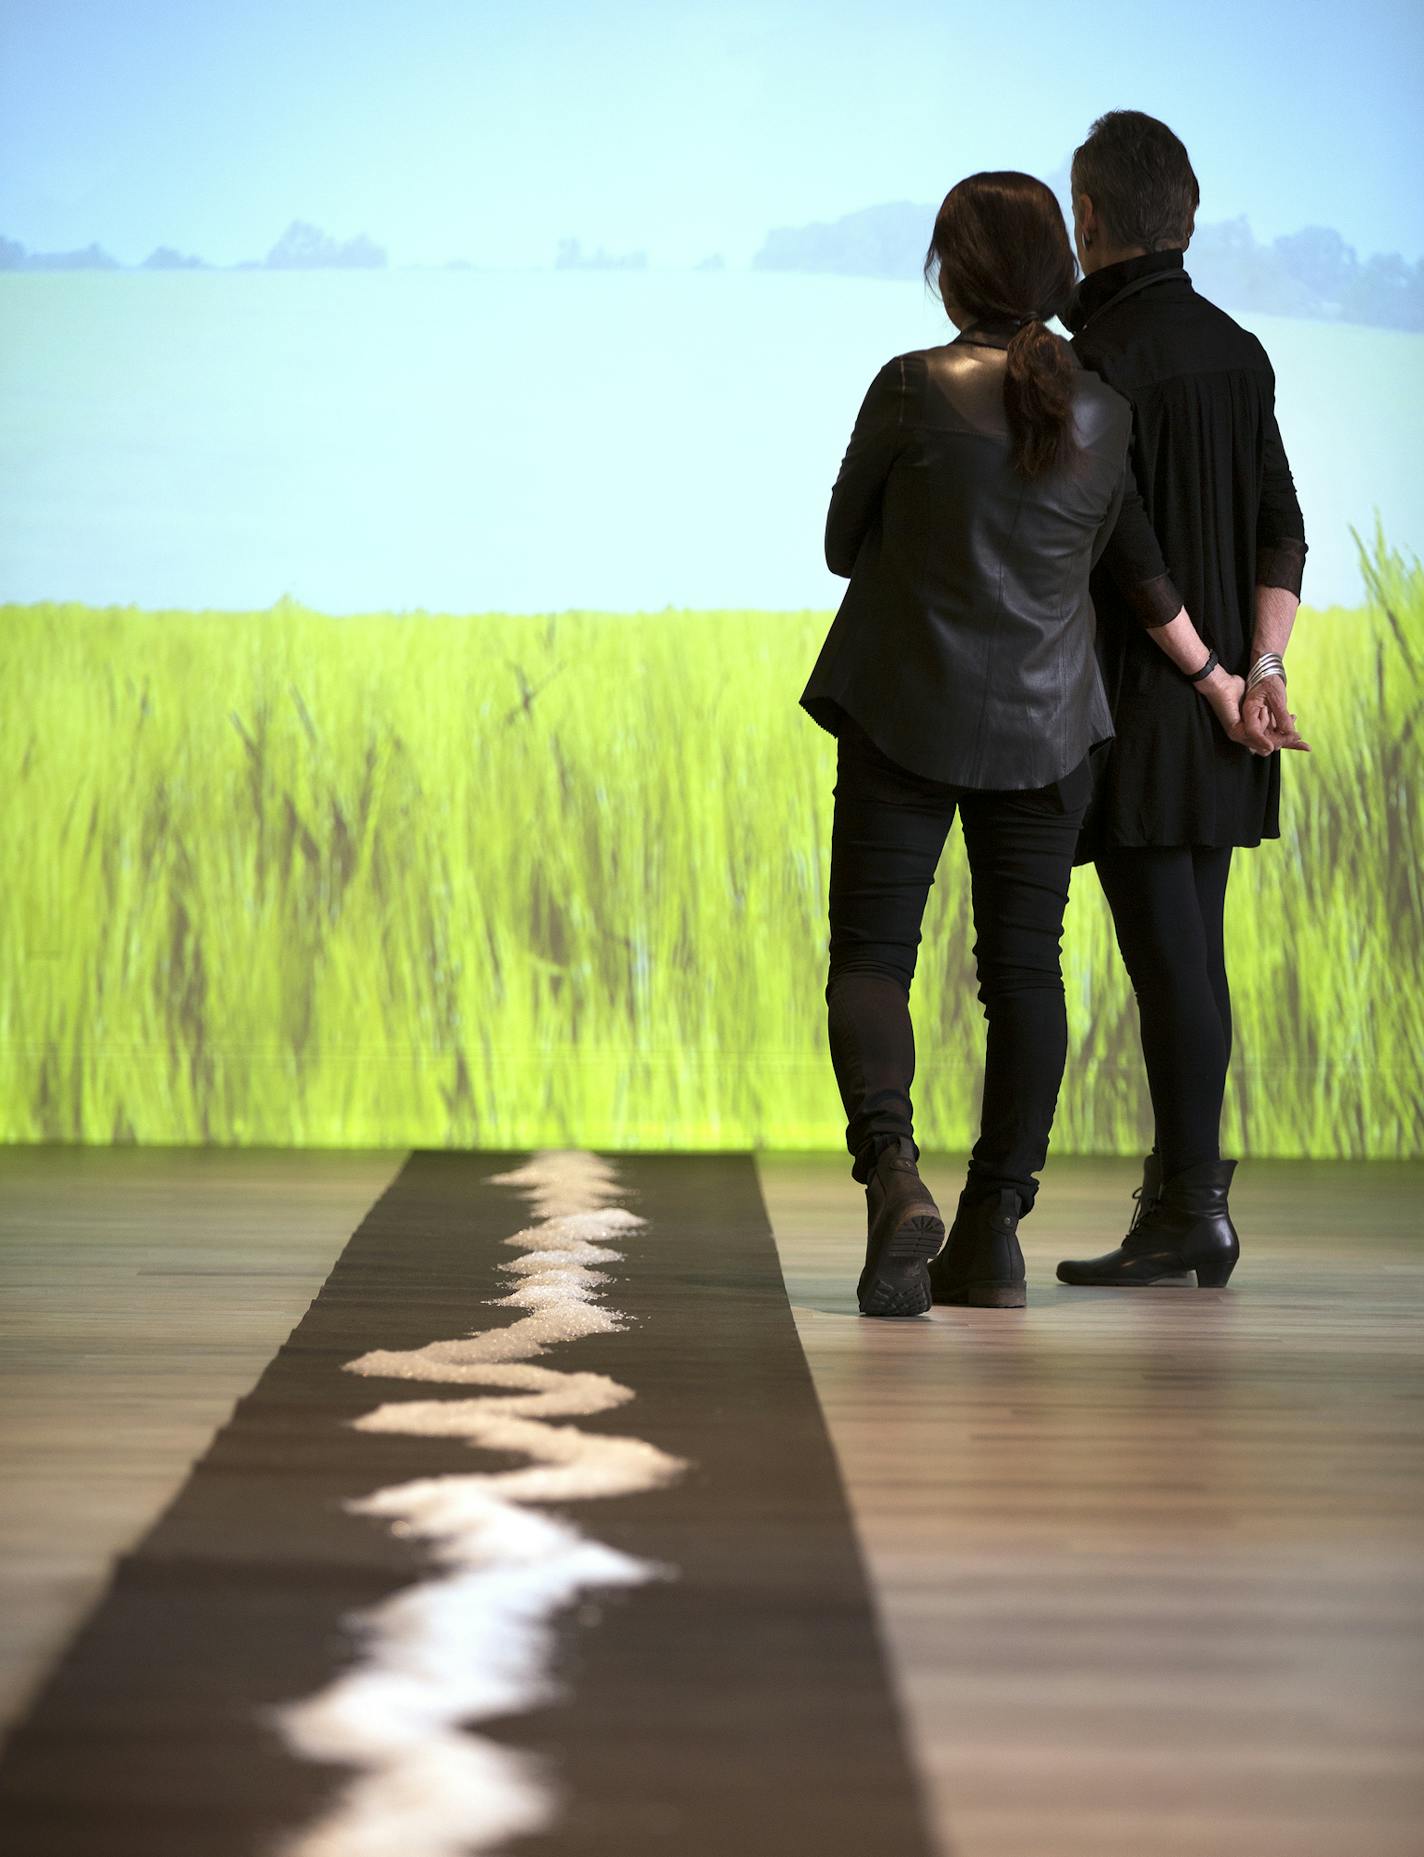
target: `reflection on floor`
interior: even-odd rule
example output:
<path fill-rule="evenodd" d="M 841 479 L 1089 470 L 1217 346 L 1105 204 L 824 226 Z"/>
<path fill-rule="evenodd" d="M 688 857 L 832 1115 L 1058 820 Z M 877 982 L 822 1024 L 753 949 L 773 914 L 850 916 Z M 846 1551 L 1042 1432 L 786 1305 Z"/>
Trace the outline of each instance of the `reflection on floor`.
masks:
<path fill-rule="evenodd" d="M 320 1286 L 355 1226 L 401 1165 L 403 1153 L 0 1147 L 0 1489 L 0 1733 L 17 1716 L 47 1666 L 96 1597 L 114 1557 L 128 1549 L 166 1505 L 236 1399 L 248 1391 Z"/>
<path fill-rule="evenodd" d="M 935 1815 L 961 1857 L 1205 1857 L 1417 1854 L 1424 1815 L 1424 1474 L 1420 1419 L 1424 1277 L 1418 1250 L 1421 1169 L 1392 1164 L 1258 1163 L 1242 1167 L 1233 1201 L 1244 1257 L 1226 1292 L 1072 1290 L 1054 1281 L 1056 1259 L 1106 1250 L 1125 1230 L 1134 1170 L 1124 1162 L 1051 1162 L 1037 1211 L 1023 1227 L 1030 1301 L 1024 1312 L 939 1309 L 915 1323 L 856 1321 L 853 1291 L 864 1227 L 863 1202 L 839 1158 L 765 1158 L 761 1173 L 794 1312 L 846 1479 Z M 924 1173 L 950 1207 L 960 1183 L 951 1164 L 927 1160 Z"/>

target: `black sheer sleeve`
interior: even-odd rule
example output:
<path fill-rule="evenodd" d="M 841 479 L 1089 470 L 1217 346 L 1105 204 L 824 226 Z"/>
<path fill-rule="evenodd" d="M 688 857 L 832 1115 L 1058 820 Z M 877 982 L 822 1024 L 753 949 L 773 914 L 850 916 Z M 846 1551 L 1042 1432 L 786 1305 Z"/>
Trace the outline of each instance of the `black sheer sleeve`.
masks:
<path fill-rule="evenodd" d="M 1182 610 L 1183 602 L 1164 561 L 1158 540 L 1146 513 L 1129 458 L 1124 463 L 1116 520 L 1104 550 L 1104 560 L 1122 595 L 1143 627 L 1153 628 L 1170 623 Z"/>
<path fill-rule="evenodd" d="M 1307 548 L 1303 519 L 1274 411 L 1274 380 L 1273 376 L 1264 413 L 1264 472 L 1257 524 L 1256 585 L 1281 587 L 1299 597 Z"/>
<path fill-rule="evenodd" d="M 905 356 L 887 363 L 873 380 L 862 405 L 831 496 L 825 535 L 825 558 L 830 572 L 848 578 L 852 573 L 861 544 L 878 516 L 883 483 L 904 440 L 909 394 Z"/>

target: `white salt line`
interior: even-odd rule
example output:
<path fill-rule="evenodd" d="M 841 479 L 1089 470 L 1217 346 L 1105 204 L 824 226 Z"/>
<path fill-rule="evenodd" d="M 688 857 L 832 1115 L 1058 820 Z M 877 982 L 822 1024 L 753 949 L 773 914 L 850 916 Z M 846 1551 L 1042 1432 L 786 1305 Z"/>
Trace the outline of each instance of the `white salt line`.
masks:
<path fill-rule="evenodd" d="M 563 1519 L 532 1512 L 522 1505 L 610 1497 L 655 1489 L 680 1475 L 686 1464 L 639 1438 L 592 1433 L 549 1420 L 591 1416 L 631 1402 L 633 1391 L 601 1373 L 561 1373 L 531 1361 L 566 1340 L 623 1329 L 626 1318 L 598 1302 L 608 1263 L 620 1261 L 607 1244 L 644 1221 L 611 1203 L 618 1190 L 614 1167 L 589 1153 L 545 1153 L 494 1182 L 523 1188 L 541 1221 L 505 1241 L 522 1255 L 502 1266 L 516 1286 L 494 1305 L 531 1311 L 512 1324 L 411 1350 L 375 1350 L 345 1365 L 363 1376 L 498 1387 L 498 1395 L 384 1403 L 354 1421 L 356 1430 L 463 1439 L 473 1447 L 525 1455 L 529 1465 L 515 1470 L 421 1479 L 381 1489 L 346 1506 L 354 1512 L 388 1518 L 393 1531 L 425 1541 L 442 1570 L 346 1622 L 362 1644 L 359 1662 L 314 1695 L 273 1712 L 288 1746 L 303 1757 L 359 1769 L 326 1816 L 279 1846 L 284 1857 L 474 1857 L 551 1825 L 559 1808 L 556 1788 L 532 1758 L 467 1732 L 470 1723 L 531 1709 L 552 1697 L 553 1617 L 589 1588 L 639 1585 L 674 1572 L 591 1540 Z"/>

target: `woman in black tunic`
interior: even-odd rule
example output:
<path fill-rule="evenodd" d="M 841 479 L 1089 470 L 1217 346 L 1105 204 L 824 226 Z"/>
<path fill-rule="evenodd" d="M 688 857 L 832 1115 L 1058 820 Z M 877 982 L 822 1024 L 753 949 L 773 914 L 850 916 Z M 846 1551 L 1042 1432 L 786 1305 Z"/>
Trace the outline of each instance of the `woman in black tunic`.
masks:
<path fill-rule="evenodd" d="M 1037 1191 L 1067 1049 L 1059 948 L 1071 866 L 1091 784 L 1087 756 L 1111 731 L 1093 640 L 1089 571 L 1112 535 L 1128 491 L 1129 407 L 1044 327 L 1068 302 L 1075 271 L 1061 214 L 1049 189 L 1022 173 L 988 173 L 960 182 L 940 208 L 927 266 L 961 335 L 949 345 L 897 357 L 871 383 L 833 492 L 826 533 L 827 564 L 851 582 L 803 696 L 803 706 L 839 739 L 830 887 L 829 1036 L 856 1179 L 867 1186 L 867 1254 L 857 1293 L 864 1314 L 910 1317 L 939 1301 L 1020 1307 L 1025 1279 L 1016 1229 Z M 908 1003 L 926 898 L 955 811 L 962 821 L 971 872 L 979 988 L 989 1025 L 982 1128 L 947 1244 L 937 1207 L 917 1174 L 910 1094 L 915 1054 Z M 1222 674 L 1208 693 L 1234 727 L 1237 683 Z M 1133 493 L 1135 527 L 1147 528 Z"/>
<path fill-rule="evenodd" d="M 1304 748 L 1285 703 L 1283 654 L 1298 603 L 1306 547 L 1302 519 L 1274 413 L 1274 376 L 1260 341 L 1195 292 L 1182 264 L 1199 194 L 1185 148 L 1166 126 L 1134 111 L 1102 117 L 1073 159 L 1075 231 L 1086 276 L 1065 316 L 1078 358 L 1132 402 L 1134 474 L 1144 502 L 1126 544 L 1135 562 L 1128 592 L 1111 574 L 1093 576 L 1101 660 L 1116 736 L 1101 766 L 1081 856 L 1095 861 L 1137 1000 L 1156 1134 L 1128 1239 L 1102 1258 L 1060 1264 L 1059 1277 L 1071 1283 L 1143 1284 L 1195 1271 L 1199 1287 L 1225 1284 L 1239 1252 L 1226 1201 L 1234 1162 L 1221 1160 L 1218 1134 L 1233 1033 L 1222 920 L 1233 851 L 1279 835 L 1280 748 Z M 1223 732 L 1180 672 L 1197 664 L 1170 642 L 1188 612 L 1219 665 L 1250 680 L 1241 729 Z"/>

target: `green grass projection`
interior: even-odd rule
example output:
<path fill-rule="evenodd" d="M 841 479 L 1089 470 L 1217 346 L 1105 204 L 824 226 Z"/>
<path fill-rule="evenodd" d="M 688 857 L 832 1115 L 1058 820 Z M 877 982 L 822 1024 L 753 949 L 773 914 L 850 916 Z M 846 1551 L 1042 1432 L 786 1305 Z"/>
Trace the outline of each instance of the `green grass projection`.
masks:
<path fill-rule="evenodd" d="M 13 1140 L 336 1144 L 838 1146 L 842 1122 L 823 1046 L 824 905 L 833 745 L 795 707 L 826 615 L 717 613 L 325 617 L 294 607 L 229 616 L 44 605 L 0 608 L 4 877 L 0 892 L 0 1136 Z M 1284 840 L 1240 856 L 1230 905 L 1238 1029 L 1229 1150 L 1285 1155 L 1407 1155 L 1421 1152 L 1420 653 L 1424 651 L 1424 574 L 1378 544 L 1368 565 L 1370 608 L 1303 614 L 1291 656 L 1293 696 L 1316 752 L 1287 766 Z M 1060 1150 L 1141 1151 L 1145 1103 L 1131 1003 L 1092 871 L 1077 874 L 1065 941 L 1073 1049 L 1056 1134 Z M 982 1061 L 962 847 L 956 832 L 931 902 L 917 988 L 919 1130 L 928 1146 L 962 1147 L 970 1137 Z"/>

